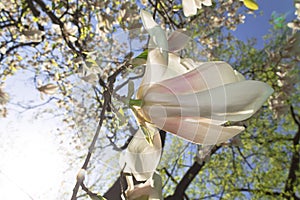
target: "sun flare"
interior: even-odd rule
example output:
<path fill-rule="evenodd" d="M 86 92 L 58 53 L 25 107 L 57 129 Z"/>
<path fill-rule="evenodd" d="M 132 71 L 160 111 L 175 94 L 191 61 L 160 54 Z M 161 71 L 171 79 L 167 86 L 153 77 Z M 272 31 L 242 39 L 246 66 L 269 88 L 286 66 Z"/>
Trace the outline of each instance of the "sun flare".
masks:
<path fill-rule="evenodd" d="M 42 123 L 37 124 L 27 123 L 16 126 L 4 127 L 0 127 L 0 139 L 1 143 L 0 152 L 1 157 L 0 164 L 0 199 L 56 199 L 56 196 L 62 181 L 64 165 L 63 158 L 59 153 L 54 141 L 54 135 L 50 134 L 50 129 L 48 130 L 43 127 Z"/>

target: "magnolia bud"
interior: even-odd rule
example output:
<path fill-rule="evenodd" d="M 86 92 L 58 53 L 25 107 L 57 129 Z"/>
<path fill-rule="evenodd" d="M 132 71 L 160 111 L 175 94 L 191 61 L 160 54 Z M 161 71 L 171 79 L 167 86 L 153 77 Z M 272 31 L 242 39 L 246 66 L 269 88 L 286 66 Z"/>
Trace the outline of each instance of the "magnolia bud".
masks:
<path fill-rule="evenodd" d="M 86 170 L 84 169 L 80 169 L 78 173 L 76 178 L 79 183 L 82 183 L 84 181 L 86 174 Z"/>

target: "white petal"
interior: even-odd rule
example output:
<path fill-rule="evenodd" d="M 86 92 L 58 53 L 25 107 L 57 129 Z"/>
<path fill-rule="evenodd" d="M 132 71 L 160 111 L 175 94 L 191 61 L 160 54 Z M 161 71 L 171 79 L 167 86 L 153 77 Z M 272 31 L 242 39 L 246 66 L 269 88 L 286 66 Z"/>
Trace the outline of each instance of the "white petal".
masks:
<path fill-rule="evenodd" d="M 195 4 L 195 1 L 193 0 L 182 0 L 183 11 L 185 16 L 187 17 L 195 15 L 197 12 L 197 8 Z"/>
<path fill-rule="evenodd" d="M 202 5 L 203 1 L 201 0 L 195 0 L 195 2 L 196 8 L 201 9 L 202 7 Z"/>
<path fill-rule="evenodd" d="M 141 13 L 140 13 L 143 24 L 146 30 L 154 28 L 155 26 L 159 26 L 158 25 L 153 19 L 152 15 L 150 13 L 143 10 L 141 10 Z"/>
<path fill-rule="evenodd" d="M 147 62 L 144 75 L 141 83 L 137 93 L 137 98 L 141 99 L 144 95 L 144 93 L 146 90 L 152 83 L 161 81 L 163 75 L 167 69 L 167 63 L 164 61 L 166 61 L 163 56 L 158 49 L 154 49 L 150 51 L 149 50 L 148 55 Z"/>
<path fill-rule="evenodd" d="M 174 134 L 191 142 L 199 144 L 217 144 L 228 140 L 244 130 L 244 127 L 237 126 L 233 126 L 225 127 L 217 125 L 200 122 L 192 122 L 180 117 L 174 117 L 168 118 L 163 119 L 159 118 L 154 119 L 154 123 L 160 128 L 164 130 Z"/>
<path fill-rule="evenodd" d="M 217 87 L 222 86 L 226 84 L 239 81 L 245 78 L 239 73 L 234 71 L 230 65 L 224 62 L 206 62 L 201 64 L 196 68 L 186 73 L 155 84 L 149 89 L 161 93 L 182 94 L 198 92 L 203 91 Z M 173 69 L 178 68 L 174 57 L 170 57 L 170 66 L 167 66 L 169 70 Z M 163 78 L 168 78 L 167 76 Z"/>
<path fill-rule="evenodd" d="M 273 90 L 270 86 L 262 82 L 256 81 L 243 81 L 229 84 L 201 92 L 186 94 L 186 95 L 157 92 L 154 90 L 148 90 L 147 94 L 144 98 L 145 103 L 143 107 L 142 107 L 144 114 L 148 120 L 158 118 L 162 115 L 169 117 L 176 117 L 180 116 L 185 117 L 202 117 L 222 121 L 239 121 L 244 120 L 252 116 L 262 105 L 271 94 Z"/>
<path fill-rule="evenodd" d="M 150 85 L 154 83 L 161 82 L 161 81 L 175 77 L 186 72 L 186 68 L 180 63 L 180 57 L 174 54 L 169 53 L 171 54 L 168 55 L 169 59 L 169 65 L 167 65 L 163 56 L 158 49 L 154 49 L 154 50 L 149 51 L 148 56 L 147 63 L 144 76 L 141 84 L 137 93 L 137 98 L 138 98 L 142 99 L 145 93 L 145 92 Z"/>
<path fill-rule="evenodd" d="M 150 49 L 154 48 L 158 48 L 160 50 L 167 62 L 168 58 L 167 56 L 168 52 L 168 44 L 167 37 L 165 32 L 153 19 L 151 14 L 147 12 L 142 10 L 141 12 L 141 16 L 143 24 L 145 28 L 150 35 L 151 39 L 151 43 L 154 43 L 155 46 L 149 46 Z"/>
<path fill-rule="evenodd" d="M 196 68 L 198 66 L 202 64 L 204 64 L 199 62 L 194 62 L 194 60 L 190 58 L 183 58 L 185 59 L 181 59 L 181 64 L 189 71 Z"/>
<path fill-rule="evenodd" d="M 168 47 L 170 52 L 175 52 L 180 50 L 183 49 L 186 44 L 190 39 L 191 38 L 187 35 L 186 31 L 184 31 L 180 29 L 176 30 L 177 31 L 172 32 L 168 39 Z"/>
<path fill-rule="evenodd" d="M 122 154 L 120 160 L 120 165 L 122 169 L 125 165 L 124 172 L 133 173 L 134 177 L 139 181 L 143 181 L 149 179 L 153 174 L 160 160 L 161 154 L 161 148 L 162 150 L 160 136 L 157 130 L 155 129 L 156 132 L 154 136 L 153 142 L 153 146 L 147 143 L 143 134 L 141 130 L 138 130 L 128 146 L 127 150 Z"/>
<path fill-rule="evenodd" d="M 206 6 L 212 6 L 212 1 L 210 0 L 202 0 L 202 4 Z"/>

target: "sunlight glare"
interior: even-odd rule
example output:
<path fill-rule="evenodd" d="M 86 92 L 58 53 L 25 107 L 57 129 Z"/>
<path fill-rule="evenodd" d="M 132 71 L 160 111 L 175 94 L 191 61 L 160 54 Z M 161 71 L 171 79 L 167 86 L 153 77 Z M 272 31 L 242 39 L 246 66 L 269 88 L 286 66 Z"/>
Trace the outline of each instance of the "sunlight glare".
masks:
<path fill-rule="evenodd" d="M 0 142 L 1 140 L 0 154 L 1 158 L 0 163 L 0 199 L 25 199 L 57 199 L 58 191 L 63 179 L 63 169 L 65 169 L 63 158 L 58 151 L 57 145 L 55 145 L 54 136 L 50 132 L 50 128 L 46 129 L 44 123 L 34 123 L 30 123 L 22 124 L 17 126 L 4 129 L 0 125 Z"/>

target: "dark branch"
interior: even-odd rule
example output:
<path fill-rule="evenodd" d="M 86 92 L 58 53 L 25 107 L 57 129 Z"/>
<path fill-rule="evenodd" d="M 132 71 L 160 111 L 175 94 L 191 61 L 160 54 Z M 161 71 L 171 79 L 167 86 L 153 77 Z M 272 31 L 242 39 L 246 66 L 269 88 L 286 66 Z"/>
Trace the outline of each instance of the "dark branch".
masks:
<path fill-rule="evenodd" d="M 18 47 L 31 46 L 35 46 L 39 44 L 41 42 L 30 42 L 26 43 L 20 43 L 11 47 L 7 50 L 5 54 L 7 55 L 13 51 L 15 49 L 20 48 Z M 1 53 L 0 62 L 4 59 L 4 55 L 3 57 Z"/>
<path fill-rule="evenodd" d="M 292 199 L 300 199 L 299 197 L 297 197 L 295 192 L 294 189 L 295 186 L 300 183 L 299 178 L 299 176 L 297 179 L 297 173 L 299 172 L 300 168 L 300 154 L 299 150 L 300 138 L 300 126 L 299 117 L 295 112 L 292 106 L 291 107 L 291 113 L 292 117 L 297 125 L 298 125 L 298 129 L 293 139 L 293 152 L 290 167 L 288 177 L 286 181 L 285 188 L 284 192 L 289 195 L 291 196 L 288 199 L 294 198 Z"/>
<path fill-rule="evenodd" d="M 105 89 L 104 96 L 104 101 L 102 109 L 100 116 L 100 118 L 95 135 L 94 136 L 88 151 L 86 158 L 82 167 L 82 169 L 86 170 L 91 157 L 93 151 L 97 140 L 102 126 L 103 120 L 104 122 L 106 107 L 107 109 L 109 98 L 110 100 L 110 95 L 108 91 L 106 90 Z M 72 195 L 71 200 L 75 200 L 77 199 L 77 195 L 79 188 L 81 184 L 82 183 L 77 180 L 76 184 L 73 190 L 73 194 Z"/>
<path fill-rule="evenodd" d="M 288 196 L 287 195 L 280 192 L 272 191 L 265 190 L 261 189 L 257 189 L 243 188 L 239 188 L 232 190 L 235 191 L 243 192 L 254 193 L 259 193 L 270 196 L 277 197 L 283 197 L 288 198 Z"/>
<path fill-rule="evenodd" d="M 73 50 L 76 54 L 81 56 L 84 57 L 85 57 L 80 46 L 79 47 L 80 51 L 77 49 L 76 48 L 72 43 L 67 37 L 64 30 L 64 24 L 51 10 L 47 8 L 46 4 L 41 0 L 34 0 L 41 8 L 49 17 L 53 23 L 59 25 L 60 29 L 61 29 L 62 35 L 68 47 Z"/>
<path fill-rule="evenodd" d="M 176 187 L 175 191 L 174 191 L 173 195 L 167 197 L 166 200 L 172 200 L 183 199 L 186 190 L 190 184 L 199 172 L 205 165 L 206 162 L 205 161 L 200 164 L 199 163 L 195 161 L 194 163 L 184 175 L 181 180 Z M 221 147 L 222 146 L 215 146 L 212 150 L 210 155 L 212 155 L 218 151 Z"/>

